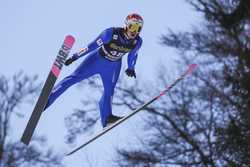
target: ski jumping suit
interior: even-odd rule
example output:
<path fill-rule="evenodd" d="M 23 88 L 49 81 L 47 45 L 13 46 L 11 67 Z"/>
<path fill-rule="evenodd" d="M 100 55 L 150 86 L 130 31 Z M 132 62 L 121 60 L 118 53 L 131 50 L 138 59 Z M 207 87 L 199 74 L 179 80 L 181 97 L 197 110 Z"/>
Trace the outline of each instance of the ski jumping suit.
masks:
<path fill-rule="evenodd" d="M 114 89 L 118 79 L 122 63 L 121 58 L 127 53 L 129 53 L 127 61 L 128 65 L 128 69 L 134 70 L 137 58 L 137 53 L 142 43 L 142 39 L 138 36 L 134 39 L 127 39 L 124 33 L 124 28 L 108 28 L 101 33 L 98 37 L 85 48 L 80 51 L 75 58 L 77 59 L 87 54 L 88 55 L 72 74 L 66 77 L 55 86 L 52 91 L 48 99 L 48 102 L 45 108 L 46 109 L 68 88 L 74 84 L 79 82 L 91 76 L 96 74 L 100 74 L 104 88 L 104 92 L 99 102 L 100 114 L 103 127 L 107 126 L 106 125 L 106 121 L 110 114 L 112 114 L 112 106 L 111 108 L 112 98 L 114 93 Z"/>

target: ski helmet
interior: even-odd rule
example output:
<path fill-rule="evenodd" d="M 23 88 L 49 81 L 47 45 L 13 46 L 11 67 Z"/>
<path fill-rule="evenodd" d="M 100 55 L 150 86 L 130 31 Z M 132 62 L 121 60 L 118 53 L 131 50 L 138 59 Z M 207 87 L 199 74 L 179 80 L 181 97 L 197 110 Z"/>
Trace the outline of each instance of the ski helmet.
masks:
<path fill-rule="evenodd" d="M 135 33 L 136 35 L 139 34 L 143 26 L 143 19 L 139 14 L 133 13 L 131 14 L 130 14 L 126 17 L 125 22 L 125 30 L 128 31 Z"/>

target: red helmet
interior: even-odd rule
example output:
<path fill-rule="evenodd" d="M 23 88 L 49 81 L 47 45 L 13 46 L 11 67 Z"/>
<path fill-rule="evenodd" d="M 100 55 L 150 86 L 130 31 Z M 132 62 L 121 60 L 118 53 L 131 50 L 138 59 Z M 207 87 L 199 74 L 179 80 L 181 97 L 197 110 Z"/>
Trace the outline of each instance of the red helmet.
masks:
<path fill-rule="evenodd" d="M 125 29 L 130 31 L 131 32 L 135 32 L 133 33 L 139 34 L 143 26 L 143 19 L 139 14 L 133 13 L 131 14 L 130 14 L 126 17 L 125 24 Z"/>

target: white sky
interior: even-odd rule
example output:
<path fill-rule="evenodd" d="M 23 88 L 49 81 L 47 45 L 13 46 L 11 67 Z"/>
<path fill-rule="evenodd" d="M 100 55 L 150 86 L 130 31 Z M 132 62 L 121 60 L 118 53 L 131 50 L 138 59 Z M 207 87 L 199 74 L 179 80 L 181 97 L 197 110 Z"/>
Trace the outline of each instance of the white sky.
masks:
<path fill-rule="evenodd" d="M 175 67 L 174 60 L 178 56 L 173 50 L 159 45 L 159 37 L 169 28 L 175 30 L 187 30 L 191 28 L 191 24 L 197 23 L 198 19 L 197 13 L 194 13 L 192 8 L 183 0 L 157 0 L 153 1 L 145 0 L 132 1 L 126 0 L 107 0 L 103 1 L 93 0 L 89 1 L 79 0 L 9 0 L 2 0 L 0 3 L 0 59 L 0 74 L 10 77 L 21 69 L 26 73 L 31 75 L 38 74 L 41 82 L 45 81 L 51 66 L 66 34 L 71 34 L 76 38 L 76 42 L 72 50 L 72 53 L 84 46 L 91 41 L 105 28 L 115 26 L 123 26 L 124 19 L 130 12 L 136 12 L 143 16 L 145 24 L 141 34 L 144 41 L 140 51 L 136 67 L 137 76 L 139 81 L 153 81 L 155 70 L 159 62 L 164 63 L 170 69 Z M 65 149 L 70 149 L 64 142 L 64 138 L 66 131 L 64 124 L 64 118 L 71 113 L 73 109 L 82 106 L 79 101 L 87 95 L 74 87 L 65 93 L 42 117 L 36 130 L 36 134 L 41 135 L 45 135 L 48 137 L 49 145 L 54 147 L 56 151 L 61 152 Z M 129 121 L 106 136 L 97 141 L 87 148 L 65 159 L 64 162 L 67 167 L 72 166 L 77 167 L 88 166 L 84 157 L 87 155 L 91 161 L 96 160 L 93 166 L 110 167 L 109 161 L 113 158 L 114 152 L 112 148 L 116 146 L 116 144 L 123 145 L 133 141 L 134 132 L 130 132 L 137 130 L 136 118 Z M 26 119 L 16 120 L 14 126 L 19 127 L 15 130 L 12 130 L 13 140 L 19 140 L 34 106 L 24 106 L 21 111 L 27 113 Z M 68 67 L 64 67 L 61 73 L 59 80 L 73 71 L 82 60 L 78 60 L 78 62 Z M 127 63 L 123 63 L 124 69 Z M 143 116 L 142 112 L 138 117 Z M 80 140 L 78 144 L 82 143 Z"/>

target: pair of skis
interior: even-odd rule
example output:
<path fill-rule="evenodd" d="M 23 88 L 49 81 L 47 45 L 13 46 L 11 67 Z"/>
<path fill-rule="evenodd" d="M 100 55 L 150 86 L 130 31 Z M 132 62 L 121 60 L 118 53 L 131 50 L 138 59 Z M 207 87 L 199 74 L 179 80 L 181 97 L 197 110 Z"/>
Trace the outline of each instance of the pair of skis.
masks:
<path fill-rule="evenodd" d="M 45 83 L 42 90 L 37 102 L 30 118 L 22 136 L 21 140 L 24 144 L 29 145 L 29 144 L 42 113 L 47 102 L 49 96 L 58 77 L 62 68 L 75 41 L 74 37 L 69 35 L 65 37 L 62 47 L 61 47 L 54 63 L 53 64 L 49 74 Z M 80 146 L 76 148 L 70 152 L 65 155 L 68 156 L 76 152 L 87 145 L 103 135 L 120 124 L 134 115 L 145 108 L 152 103 L 164 95 L 178 83 L 186 77 L 187 75 L 192 73 L 193 71 L 197 66 L 196 64 L 191 64 L 186 71 L 169 86 L 167 87 L 156 96 L 151 99 L 145 103 L 140 107 L 121 119 L 103 131 L 102 131 L 96 135 Z"/>

